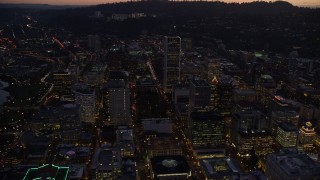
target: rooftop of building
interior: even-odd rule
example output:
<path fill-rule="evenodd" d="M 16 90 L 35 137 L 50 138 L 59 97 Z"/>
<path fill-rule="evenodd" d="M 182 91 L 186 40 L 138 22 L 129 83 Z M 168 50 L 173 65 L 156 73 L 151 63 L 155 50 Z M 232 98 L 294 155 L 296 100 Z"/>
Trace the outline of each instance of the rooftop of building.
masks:
<path fill-rule="evenodd" d="M 114 166 L 119 166 L 118 160 L 117 152 L 118 154 L 118 149 L 112 148 L 100 148 L 98 149 L 97 149 L 94 155 L 91 167 L 92 169 L 105 170 L 109 170 L 113 169 Z"/>
<path fill-rule="evenodd" d="M 122 70 L 118 70 L 116 71 L 110 71 L 109 74 L 109 79 L 117 80 L 122 79 L 127 79 L 129 77 L 129 73 L 126 71 Z"/>
<path fill-rule="evenodd" d="M 271 133 L 265 130 L 257 131 L 251 130 L 247 130 L 245 131 L 240 131 L 239 133 L 240 137 L 244 138 L 259 137 L 272 137 Z"/>
<path fill-rule="evenodd" d="M 286 131 L 298 131 L 298 128 L 291 122 L 281 122 L 279 125 L 280 128 Z"/>
<path fill-rule="evenodd" d="M 85 171 L 85 164 L 71 164 L 69 167 L 69 175 L 70 179 L 82 179 Z"/>
<path fill-rule="evenodd" d="M 182 39 L 178 36 L 164 36 L 165 38 L 172 39 L 180 39 L 180 40 Z"/>
<path fill-rule="evenodd" d="M 150 78 L 141 78 L 137 80 L 136 83 L 137 86 L 153 86 L 151 87 L 155 86 L 154 87 L 156 86 L 156 82 Z"/>
<path fill-rule="evenodd" d="M 209 159 L 201 159 L 200 162 L 201 165 L 204 170 L 207 177 L 210 178 L 221 178 L 226 176 L 230 176 L 241 173 L 240 167 L 239 166 L 233 159 L 229 158 L 211 158 Z"/>
<path fill-rule="evenodd" d="M 192 80 L 191 83 L 192 84 L 197 87 L 210 87 L 210 85 L 207 81 L 203 80 Z"/>
<path fill-rule="evenodd" d="M 107 87 L 110 88 L 126 88 L 126 84 L 125 81 L 121 80 L 109 80 L 107 83 Z"/>
<path fill-rule="evenodd" d="M 236 105 L 240 108 L 246 108 L 251 107 L 252 108 L 256 106 L 257 106 L 255 102 L 251 102 L 246 100 L 242 100 L 236 103 Z"/>
<path fill-rule="evenodd" d="M 189 104 L 183 103 L 177 103 L 175 106 L 176 109 L 179 114 L 184 114 L 188 113 L 189 109 Z"/>
<path fill-rule="evenodd" d="M 189 174 L 190 172 L 190 168 L 185 157 L 176 155 L 171 155 L 169 156 L 156 156 L 150 159 L 152 167 L 152 171 L 156 174 L 158 175 L 175 174 Z"/>
<path fill-rule="evenodd" d="M 216 112 L 212 111 L 195 111 L 191 113 L 191 117 L 193 121 L 200 121 L 217 120 L 223 120 L 223 116 Z"/>
<path fill-rule="evenodd" d="M 223 156 L 224 158 L 226 151 L 225 153 L 225 149 L 218 149 L 214 148 L 216 149 L 202 149 L 194 150 L 194 152 L 198 155 L 196 156 L 208 155 L 212 155 Z"/>
<path fill-rule="evenodd" d="M 233 86 L 231 85 L 235 85 L 233 84 L 235 83 L 233 78 L 229 75 L 223 74 L 221 74 L 218 80 L 219 82 L 219 84 L 229 85 Z"/>
<path fill-rule="evenodd" d="M 93 89 L 78 89 L 73 91 L 76 92 L 74 93 L 85 95 L 95 95 L 95 90 Z"/>
<path fill-rule="evenodd" d="M 73 87 L 72 87 L 74 92 L 85 94 L 94 94 L 95 90 L 91 88 L 86 84 L 81 83 L 83 84 L 78 83 L 78 84 L 73 85 Z"/>
<path fill-rule="evenodd" d="M 163 124 L 172 123 L 171 119 L 169 118 L 148 118 L 144 119 L 141 119 L 142 123 L 145 124 Z"/>
<path fill-rule="evenodd" d="M 61 70 L 59 71 L 55 71 L 51 74 L 56 75 L 70 75 L 70 72 Z"/>
<path fill-rule="evenodd" d="M 88 147 L 77 147 L 73 146 L 63 147 L 62 146 L 58 147 L 59 156 L 60 155 L 65 157 L 72 158 L 86 157 L 90 156 L 90 148 Z"/>
<path fill-rule="evenodd" d="M 46 136 L 44 136 L 40 135 L 33 131 L 25 131 L 21 136 L 21 142 L 24 144 L 28 144 L 36 142 L 41 143 L 47 143 L 49 142 L 49 138 Z"/>
<path fill-rule="evenodd" d="M 255 90 L 249 89 L 235 89 L 234 92 L 235 94 L 242 95 L 254 95 L 256 93 Z"/>
<path fill-rule="evenodd" d="M 111 149 L 104 149 L 100 151 L 98 159 L 98 163 L 101 165 L 110 165 L 108 164 L 112 163 L 113 155 L 113 153 Z"/>
<path fill-rule="evenodd" d="M 172 134 L 166 134 L 162 133 L 162 134 L 157 133 L 152 135 L 156 136 L 152 138 L 148 144 L 148 149 L 151 150 L 163 150 L 165 148 L 166 150 L 173 149 L 181 149 L 181 147 L 180 145 Z"/>
<path fill-rule="evenodd" d="M 66 180 L 68 175 L 69 169 L 69 167 L 58 166 L 50 164 L 46 164 L 36 168 L 30 168 L 23 179 L 24 180 L 44 179 L 53 179 Z"/>
<path fill-rule="evenodd" d="M 291 111 L 287 110 L 289 111 L 272 111 L 272 113 L 274 116 L 278 116 L 279 118 L 279 116 L 294 117 L 299 117 L 299 113 L 298 113 L 295 111 Z"/>
<path fill-rule="evenodd" d="M 307 154 L 299 152 L 295 149 L 283 149 L 279 152 L 270 154 L 267 159 L 267 167 L 268 165 L 268 161 L 272 161 L 283 171 L 289 176 L 295 176 L 304 175 L 302 176 L 309 175 L 320 178 L 320 163 L 315 161 L 310 158 Z"/>
<path fill-rule="evenodd" d="M 264 80 L 273 80 L 272 76 L 270 75 L 266 75 L 268 74 L 264 75 L 260 75 L 262 76 L 260 78 Z"/>
<path fill-rule="evenodd" d="M 28 158 L 34 158 L 45 157 L 48 149 L 48 144 L 30 144 L 28 147 Z"/>
<path fill-rule="evenodd" d="M 241 111 L 235 112 L 233 113 L 233 117 L 238 118 L 238 119 L 245 118 L 249 116 L 260 116 L 260 118 L 265 118 L 265 117 L 260 111 L 256 110 L 252 110 L 250 111 Z"/>
<path fill-rule="evenodd" d="M 175 89 L 179 89 L 180 91 L 180 89 L 187 90 L 190 88 L 190 84 L 188 83 L 184 83 L 181 82 L 177 83 L 174 85 Z"/>
<path fill-rule="evenodd" d="M 41 108 L 37 114 L 34 115 L 36 116 L 31 117 L 30 120 L 33 123 L 44 123 L 51 120 L 55 122 L 57 122 L 63 120 L 63 122 L 74 121 L 78 119 L 79 117 L 79 105 L 68 103 L 70 104 L 63 104 L 57 107 L 49 107 Z"/>

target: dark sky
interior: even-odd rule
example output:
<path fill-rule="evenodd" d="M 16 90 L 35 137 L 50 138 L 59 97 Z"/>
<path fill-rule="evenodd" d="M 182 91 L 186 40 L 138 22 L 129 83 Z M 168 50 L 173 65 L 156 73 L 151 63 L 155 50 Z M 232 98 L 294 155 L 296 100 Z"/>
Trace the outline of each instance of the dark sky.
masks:
<path fill-rule="evenodd" d="M 124 1 L 128 1 L 126 0 L 0 0 L 1 3 L 23 3 L 42 4 L 62 5 L 91 5 L 108 3 Z M 320 0 L 286 0 L 289 2 L 295 5 L 300 6 L 320 6 Z M 246 2 L 257 1 L 255 0 L 221 0 L 219 1 L 230 2 Z"/>

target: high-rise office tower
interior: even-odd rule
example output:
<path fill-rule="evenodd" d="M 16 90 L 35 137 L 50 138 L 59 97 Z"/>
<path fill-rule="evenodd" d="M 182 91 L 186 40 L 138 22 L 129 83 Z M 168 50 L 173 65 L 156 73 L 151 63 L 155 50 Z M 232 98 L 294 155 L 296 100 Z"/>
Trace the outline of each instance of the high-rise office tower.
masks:
<path fill-rule="evenodd" d="M 277 129 L 276 139 L 279 144 L 280 144 L 282 148 L 293 148 L 297 146 L 298 130 L 298 128 L 291 122 L 284 122 L 280 123 Z"/>
<path fill-rule="evenodd" d="M 210 84 L 207 81 L 203 80 L 192 80 L 190 84 L 190 113 L 195 109 L 202 109 L 210 106 L 211 90 Z"/>
<path fill-rule="evenodd" d="M 95 122 L 96 98 L 95 90 L 88 88 L 88 86 L 84 86 L 80 88 L 78 88 L 73 91 L 75 95 L 75 103 L 79 105 L 80 105 L 80 120 L 84 122 L 90 123 L 94 123 Z"/>
<path fill-rule="evenodd" d="M 265 155 L 273 151 L 272 147 L 274 143 L 273 138 L 270 133 L 266 131 L 268 127 L 268 120 L 266 116 L 259 111 L 241 111 L 233 113 L 232 125 L 231 136 L 231 143 L 236 147 L 238 155 L 242 158 L 248 158 L 250 153 L 251 148 L 253 147 L 258 155 Z"/>
<path fill-rule="evenodd" d="M 240 132 L 238 131 L 247 132 L 262 132 L 268 129 L 268 120 L 266 116 L 259 111 L 241 111 L 233 113 L 233 119 L 232 124 L 234 132 Z"/>
<path fill-rule="evenodd" d="M 91 170 L 90 168 L 91 174 L 91 178 L 89 179 L 119 179 L 121 176 L 121 166 L 122 160 L 119 149 L 113 148 L 98 148 L 100 149 L 96 149 L 91 165 Z"/>
<path fill-rule="evenodd" d="M 314 147 L 313 144 L 314 138 L 316 137 L 316 133 L 314 128 L 311 122 L 306 122 L 306 124 L 300 128 L 299 133 L 299 144 L 300 148 L 302 145 L 303 150 L 306 152 L 312 151 Z"/>
<path fill-rule="evenodd" d="M 181 84 L 176 84 L 173 89 L 172 98 L 173 103 L 174 101 L 175 111 L 176 113 L 178 118 L 181 120 L 182 124 L 181 124 L 183 128 L 182 128 L 185 133 L 187 132 L 188 125 L 189 107 L 189 101 L 190 95 L 189 97 L 190 91 L 190 84 L 188 83 L 185 83 Z"/>
<path fill-rule="evenodd" d="M 221 73 L 222 75 L 222 70 L 221 66 L 220 59 L 209 59 L 208 62 L 207 67 L 208 73 L 207 71 L 208 75 L 208 81 L 211 81 L 212 79 L 220 77 Z"/>
<path fill-rule="evenodd" d="M 235 89 L 233 92 L 233 101 L 234 105 L 233 110 L 234 112 L 241 111 L 249 111 L 255 109 L 256 97 L 256 93 L 254 90 L 250 89 Z"/>
<path fill-rule="evenodd" d="M 53 72 L 53 89 L 54 93 L 60 97 L 61 98 L 66 96 L 70 96 L 71 94 L 71 85 L 70 72 L 64 71 L 55 71 L 57 72 Z"/>
<path fill-rule="evenodd" d="M 211 93 L 210 96 L 210 103 L 211 109 L 215 109 L 217 107 L 218 103 L 218 97 L 217 86 L 219 82 L 218 81 L 217 77 L 215 75 L 212 80 L 210 82 Z"/>
<path fill-rule="evenodd" d="M 257 81 L 255 84 L 255 89 L 257 93 L 257 97 L 260 104 L 263 108 L 267 110 L 269 108 L 270 104 L 270 96 L 272 96 L 272 94 L 275 94 L 276 87 L 276 83 L 272 76 L 268 75 L 261 75 L 261 76 Z"/>
<path fill-rule="evenodd" d="M 293 123 L 296 127 L 298 127 L 299 119 L 299 114 L 297 112 L 293 111 L 272 111 L 271 118 L 270 129 L 272 134 L 276 134 L 279 122 L 280 123 L 285 122 L 289 122 Z"/>
<path fill-rule="evenodd" d="M 108 84 L 107 105 L 109 110 L 110 118 L 110 123 L 114 125 L 131 125 L 130 110 L 130 91 L 128 85 L 122 80 L 112 80 L 108 82 Z"/>
<path fill-rule="evenodd" d="M 221 148 L 224 148 L 225 144 L 225 122 L 223 116 L 220 115 L 214 112 L 200 111 L 196 111 L 191 114 L 190 121 L 191 126 L 189 132 L 190 130 L 191 141 L 194 148 L 195 149 Z"/>
<path fill-rule="evenodd" d="M 72 84 L 77 83 L 78 81 L 79 76 L 80 72 L 79 65 L 75 63 L 74 64 L 73 62 L 69 64 L 68 68 L 68 72 L 70 72 L 70 79 Z"/>
<path fill-rule="evenodd" d="M 171 92 L 172 88 L 172 85 L 180 81 L 180 60 L 181 42 L 181 38 L 177 36 L 170 37 L 166 36 L 165 35 L 164 44 L 164 63 L 163 72 L 164 70 L 163 79 L 163 85 L 165 92 Z"/>

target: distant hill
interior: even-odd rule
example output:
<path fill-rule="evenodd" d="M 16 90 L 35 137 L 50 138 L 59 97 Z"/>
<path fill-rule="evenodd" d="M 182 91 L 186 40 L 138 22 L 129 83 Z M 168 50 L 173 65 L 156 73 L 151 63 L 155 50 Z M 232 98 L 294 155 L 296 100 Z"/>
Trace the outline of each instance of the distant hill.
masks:
<path fill-rule="evenodd" d="M 211 2 L 202 1 L 186 2 L 158 1 L 155 0 L 151 1 L 127 2 L 104 4 L 92 6 L 63 9 L 37 9 L 39 10 L 24 8 L 4 8 L 0 6 L 0 25 L 13 24 L 20 24 L 26 21 L 26 15 L 30 16 L 40 24 L 48 27 L 63 28 L 71 32 L 75 36 L 85 36 L 89 34 L 98 34 L 106 37 L 110 36 L 122 38 L 135 38 L 142 34 L 149 34 L 178 35 L 191 38 L 198 44 L 207 43 L 213 39 L 220 39 L 232 49 L 258 50 L 265 49 L 270 49 L 278 52 L 287 53 L 291 51 L 291 46 L 303 47 L 304 51 L 305 57 L 319 57 L 320 53 L 320 45 L 319 41 L 320 27 L 319 23 L 320 15 L 320 9 L 316 9 L 294 6 L 286 1 L 266 2 L 259 1 L 247 3 L 226 3 L 217 1 Z M 116 13 L 122 14 L 139 13 L 145 13 L 147 17 L 136 19 L 128 19 L 124 21 L 111 20 L 111 15 Z M 100 11 L 104 16 L 104 18 L 93 18 L 95 11 Z M 44 8 L 48 5 L 42 5 Z"/>
<path fill-rule="evenodd" d="M 185 2 L 181 1 L 171 2 L 173 1 L 141 1 L 139 2 L 125 2 L 109 4 L 104 4 L 93 6 L 74 9 L 73 11 L 68 11 L 68 13 L 73 13 L 78 15 L 83 14 L 89 15 L 98 10 L 105 14 L 120 13 L 126 13 L 141 12 L 149 14 L 161 14 L 184 15 L 207 15 L 221 13 L 257 13 L 261 14 L 266 13 L 273 13 L 286 12 L 291 11 L 298 8 L 289 3 L 284 1 L 268 2 L 259 1 L 247 3 L 227 3 L 216 1 L 212 2 L 202 1 Z"/>
<path fill-rule="evenodd" d="M 9 4 L 0 3 L 0 8 L 20 8 L 33 9 L 42 10 L 55 9 L 57 10 L 73 8 L 83 7 L 85 6 L 73 5 L 57 5 L 41 4 Z"/>

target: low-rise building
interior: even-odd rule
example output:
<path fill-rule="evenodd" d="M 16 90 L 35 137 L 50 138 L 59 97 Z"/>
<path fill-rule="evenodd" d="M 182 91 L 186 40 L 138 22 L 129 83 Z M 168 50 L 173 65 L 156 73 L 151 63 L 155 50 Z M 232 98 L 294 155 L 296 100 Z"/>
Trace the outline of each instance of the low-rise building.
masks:
<path fill-rule="evenodd" d="M 270 154 L 267 158 L 266 176 L 268 179 L 279 180 L 295 180 L 302 179 L 300 180 L 319 179 L 320 177 L 320 163 L 317 162 L 311 159 L 307 154 L 299 152 L 295 149 L 284 149 L 279 152 Z"/>
<path fill-rule="evenodd" d="M 191 171 L 189 166 L 185 157 L 181 156 L 156 156 L 152 158 L 150 158 L 148 163 L 150 167 L 151 175 L 152 179 L 186 179 L 190 177 L 191 177 Z"/>

